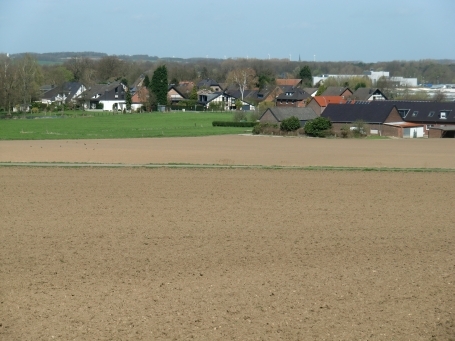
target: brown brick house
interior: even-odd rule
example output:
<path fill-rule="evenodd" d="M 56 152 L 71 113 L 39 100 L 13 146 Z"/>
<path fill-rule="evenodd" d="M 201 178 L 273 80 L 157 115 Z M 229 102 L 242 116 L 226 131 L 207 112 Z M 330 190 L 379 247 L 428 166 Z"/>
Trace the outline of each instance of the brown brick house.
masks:
<path fill-rule="evenodd" d="M 330 119 L 332 123 L 332 128 L 335 133 L 339 135 L 343 127 L 347 126 L 353 129 L 354 122 L 362 120 L 366 126 L 366 131 L 367 135 L 374 134 L 383 136 L 402 137 L 405 129 L 401 126 L 405 123 L 400 115 L 396 106 L 392 103 L 385 101 L 374 101 L 351 104 L 329 104 L 320 116 Z"/>
<path fill-rule="evenodd" d="M 424 129 L 424 135 L 429 137 L 429 132 L 431 128 L 446 127 L 443 129 L 455 128 L 455 102 L 441 102 L 419 101 L 388 101 L 386 102 L 394 104 L 397 108 L 404 122 L 405 121 L 411 123 L 423 125 Z M 433 136 L 435 132 L 433 131 Z"/>
<path fill-rule="evenodd" d="M 278 95 L 276 99 L 276 106 L 285 107 L 306 107 L 306 100 L 312 96 L 303 90 L 304 89 L 289 87 L 284 89 L 284 92 Z"/>

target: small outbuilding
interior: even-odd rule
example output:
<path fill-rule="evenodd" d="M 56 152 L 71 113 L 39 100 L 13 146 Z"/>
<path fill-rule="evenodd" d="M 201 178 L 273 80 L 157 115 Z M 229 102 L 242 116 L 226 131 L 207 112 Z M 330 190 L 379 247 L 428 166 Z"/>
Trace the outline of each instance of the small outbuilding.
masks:
<path fill-rule="evenodd" d="M 439 126 L 429 127 L 428 132 L 428 138 L 455 138 L 455 125 L 451 125 L 453 126 Z"/>
<path fill-rule="evenodd" d="M 304 126 L 306 122 L 313 119 L 318 117 L 318 116 L 313 109 L 304 107 L 271 107 L 266 110 L 261 116 L 259 120 L 262 123 L 267 123 L 280 124 L 282 120 L 289 118 L 294 116 L 298 118 L 301 126 Z"/>

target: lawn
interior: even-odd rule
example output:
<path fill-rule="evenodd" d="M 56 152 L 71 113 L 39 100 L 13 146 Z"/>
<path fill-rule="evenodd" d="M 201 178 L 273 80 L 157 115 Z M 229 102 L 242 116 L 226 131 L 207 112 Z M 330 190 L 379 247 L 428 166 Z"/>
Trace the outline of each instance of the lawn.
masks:
<path fill-rule="evenodd" d="M 79 112 L 65 112 L 63 116 L 36 117 L 32 119 L 21 118 L 0 120 L 0 140 L 37 140 L 60 139 L 96 139 L 119 138 L 162 137 L 199 136 L 230 134 L 236 134 L 251 131 L 251 128 L 227 127 L 212 127 L 212 121 L 232 121 L 233 113 L 206 112 L 192 113 L 188 112 L 127 114 L 111 115 L 104 113 L 85 112 L 87 116 L 81 116 Z"/>

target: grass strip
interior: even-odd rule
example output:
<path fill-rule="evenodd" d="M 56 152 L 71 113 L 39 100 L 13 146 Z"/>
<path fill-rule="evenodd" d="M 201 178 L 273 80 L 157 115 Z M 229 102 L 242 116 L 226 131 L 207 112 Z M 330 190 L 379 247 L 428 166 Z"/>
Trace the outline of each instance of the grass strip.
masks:
<path fill-rule="evenodd" d="M 263 165 L 234 165 L 212 164 L 196 164 L 178 163 L 156 164 L 133 164 L 111 163 L 88 163 L 54 162 L 0 162 L 0 167 L 76 167 L 74 168 L 83 167 L 122 168 L 185 168 L 230 169 L 247 169 L 292 170 L 319 171 L 350 171 L 373 172 L 455 172 L 455 169 L 449 168 L 410 168 L 388 167 L 365 167 L 331 166 L 289 166 L 273 165 L 269 166 Z"/>

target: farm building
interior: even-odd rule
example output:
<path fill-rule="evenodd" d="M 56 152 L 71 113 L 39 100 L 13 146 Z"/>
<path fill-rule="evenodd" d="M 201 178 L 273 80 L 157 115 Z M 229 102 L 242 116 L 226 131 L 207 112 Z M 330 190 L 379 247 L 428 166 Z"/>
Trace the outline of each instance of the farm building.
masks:
<path fill-rule="evenodd" d="M 424 136 L 429 136 L 429 132 L 430 128 L 441 127 L 446 127 L 440 131 L 449 131 L 449 128 L 455 129 L 455 102 L 441 102 L 419 101 L 388 101 L 386 102 L 394 104 L 397 108 L 403 120 L 410 123 L 421 124 L 424 128 Z"/>
<path fill-rule="evenodd" d="M 404 137 L 405 129 L 412 128 L 404 123 L 395 105 L 386 101 L 372 101 L 353 104 L 329 104 L 321 116 L 332 120 L 332 129 L 337 134 L 341 133 L 342 128 L 349 126 L 351 130 L 355 128 L 355 122 L 359 121 L 363 121 L 366 129 L 365 133 L 369 135 L 375 135 L 397 137 Z M 413 126 L 415 129 L 418 125 Z"/>

